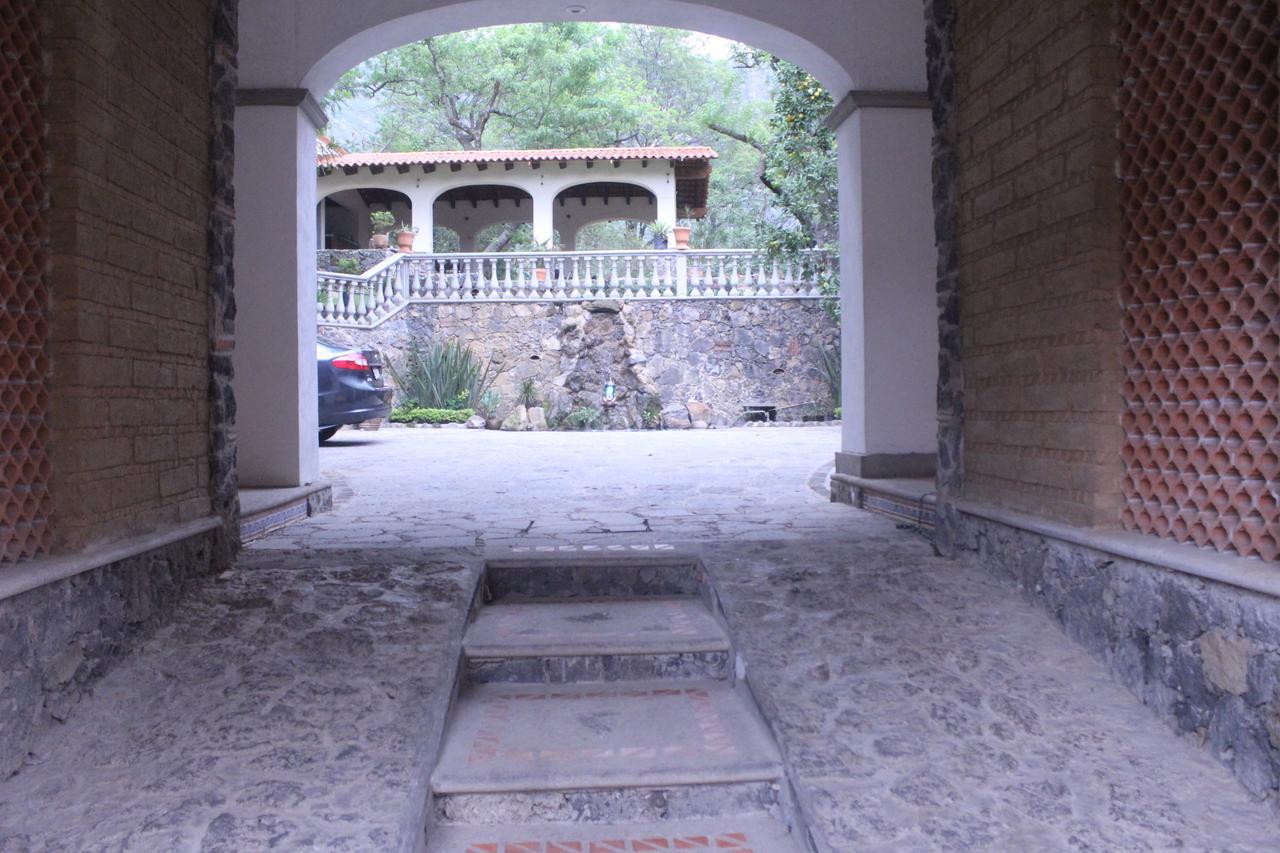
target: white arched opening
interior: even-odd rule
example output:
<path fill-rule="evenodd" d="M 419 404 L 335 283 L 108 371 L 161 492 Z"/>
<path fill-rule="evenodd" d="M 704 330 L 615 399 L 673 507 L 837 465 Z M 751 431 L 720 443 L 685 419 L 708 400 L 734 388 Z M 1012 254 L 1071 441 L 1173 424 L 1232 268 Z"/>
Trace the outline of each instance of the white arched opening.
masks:
<path fill-rule="evenodd" d="M 924 15 L 918 4 L 886 0 L 794 0 L 784 5 L 765 0 L 592 0 L 579 15 L 559 0 L 393 0 L 357 5 L 337 0 L 242 0 L 240 7 L 240 106 L 236 118 L 238 364 L 254 365 L 237 372 L 241 482 L 247 485 L 299 485 L 317 477 L 314 353 L 315 133 L 324 116 L 317 102 L 344 71 L 380 52 L 423 37 L 491 25 L 572 20 L 612 21 L 676 27 L 734 39 L 775 53 L 810 70 L 840 101 L 832 119 L 839 142 L 840 227 L 844 422 L 839 466 L 844 472 L 866 476 L 917 476 L 931 469 L 936 442 L 935 404 L 937 337 L 931 184 L 931 121 L 925 94 Z M 297 235 L 292 252 L 285 238 Z"/>

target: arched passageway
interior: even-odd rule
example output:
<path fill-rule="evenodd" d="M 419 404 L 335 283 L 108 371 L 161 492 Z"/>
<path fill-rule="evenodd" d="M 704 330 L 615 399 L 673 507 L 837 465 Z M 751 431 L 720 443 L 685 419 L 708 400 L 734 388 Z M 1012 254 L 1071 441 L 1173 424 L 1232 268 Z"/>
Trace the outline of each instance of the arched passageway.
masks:
<path fill-rule="evenodd" d="M 246 0 L 240 6 L 240 108 L 236 114 L 239 313 L 236 360 L 255 369 L 238 371 L 240 477 L 247 485 L 296 485 L 316 478 L 314 341 L 315 137 L 324 118 L 318 102 L 342 72 L 376 53 L 419 38 L 488 25 L 582 19 L 676 26 L 742 41 L 807 67 L 840 102 L 831 120 L 839 142 L 844 422 L 840 463 L 846 472 L 874 476 L 917 475 L 931 470 L 936 443 L 935 402 L 937 337 L 930 171 L 932 128 L 925 95 L 924 18 L 918 5 L 875 1 L 802 0 L 789 4 L 664 0 L 641 4 L 602 0 L 586 7 L 547 2 L 401 0 L 353 6 L 338 0 Z M 281 250 L 280 233 L 296 233 L 295 251 Z M 298 34 L 282 45 L 271 34 L 282 31 Z"/>

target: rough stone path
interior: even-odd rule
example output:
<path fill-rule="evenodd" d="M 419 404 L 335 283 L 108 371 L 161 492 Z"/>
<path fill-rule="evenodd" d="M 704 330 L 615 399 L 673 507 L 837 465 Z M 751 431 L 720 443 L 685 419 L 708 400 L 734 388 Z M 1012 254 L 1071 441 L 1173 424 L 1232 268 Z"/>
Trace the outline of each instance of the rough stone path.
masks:
<path fill-rule="evenodd" d="M 428 784 L 451 695 L 471 598 L 485 553 L 520 559 L 536 554 L 657 553 L 665 546 L 696 546 L 719 594 L 748 682 L 763 709 L 819 851 L 943 850 L 1254 851 L 1275 849 L 1280 821 L 1266 803 L 1254 803 L 1204 746 L 1172 732 L 1046 617 L 978 562 L 938 559 L 924 537 L 880 517 L 826 502 L 806 484 L 838 448 L 838 431 L 822 427 L 670 433 L 506 434 L 439 429 L 344 433 L 321 452 L 326 474 L 339 483 L 335 510 L 265 536 L 246 551 L 235 570 L 198 587 L 169 623 L 99 681 L 60 726 L 42 733 L 25 768 L 0 784 L 0 851 L 93 851 L 414 850 L 427 817 Z M 570 839 L 589 849 L 593 827 Z"/>
<path fill-rule="evenodd" d="M 481 583 L 490 600 L 467 630 L 463 645 L 467 682 L 455 705 L 432 779 L 434 824 L 428 828 L 429 853 L 482 853 L 499 849 L 535 853 L 579 849 L 587 842 L 596 850 L 723 849 L 777 853 L 797 850 L 783 822 L 786 786 L 780 755 L 749 696 L 733 683 L 729 637 L 702 600 L 714 600 L 696 560 L 651 551 L 646 559 L 627 553 L 550 554 L 489 564 Z"/>

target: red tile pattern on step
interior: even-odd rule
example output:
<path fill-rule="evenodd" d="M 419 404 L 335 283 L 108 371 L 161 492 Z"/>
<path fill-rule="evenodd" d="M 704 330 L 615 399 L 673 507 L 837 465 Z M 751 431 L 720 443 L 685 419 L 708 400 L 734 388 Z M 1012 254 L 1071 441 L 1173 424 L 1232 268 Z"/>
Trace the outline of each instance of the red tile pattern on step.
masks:
<path fill-rule="evenodd" d="M 33 0 L 10 0 L 0 18 L 0 128 L 0 156 L 4 157 L 0 177 L 3 271 L 0 275 L 0 416 L 0 562 L 10 562 L 44 553 L 50 546 L 48 481 L 51 473 L 47 450 L 50 432 L 47 424 L 49 360 L 47 350 L 49 297 L 48 276 L 48 231 L 45 215 L 48 205 L 44 104 L 45 93 L 39 4 Z"/>
<path fill-rule="evenodd" d="M 1181 0 L 1167 3 L 1124 0 L 1118 30 L 1123 75 L 1118 94 L 1124 241 L 1125 493 L 1124 525 L 1129 529 L 1273 561 L 1280 555 L 1280 251 L 1277 244 L 1280 197 L 1278 182 L 1277 4 L 1272 0 Z"/>
<path fill-rule="evenodd" d="M 519 842 L 471 844 L 467 848 L 466 853 L 650 853 L 654 851 L 701 850 L 735 851 L 739 853 L 753 853 L 746 833 L 733 832 L 712 835 L 678 836 L 646 836 L 641 838 L 619 839 L 599 841 L 561 840 L 535 840 Z"/>

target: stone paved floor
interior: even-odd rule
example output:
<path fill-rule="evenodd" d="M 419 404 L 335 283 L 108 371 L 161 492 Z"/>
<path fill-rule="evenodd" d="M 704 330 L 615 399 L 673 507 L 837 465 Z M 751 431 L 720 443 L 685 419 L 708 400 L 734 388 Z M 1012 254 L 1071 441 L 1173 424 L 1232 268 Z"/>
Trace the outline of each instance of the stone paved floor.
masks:
<path fill-rule="evenodd" d="M 1206 752 L 1169 731 L 1043 616 L 975 565 L 936 559 L 923 538 L 887 520 L 826 502 L 814 489 L 839 440 L 835 429 L 822 427 L 645 434 L 505 434 L 438 429 L 344 432 L 321 456 L 335 484 L 336 510 L 272 534 L 250 547 L 235 571 L 201 586 L 168 626 L 105 677 L 65 724 L 41 737 L 28 767 L 0 785 L 0 850 L 387 850 L 413 840 L 453 671 L 465 605 L 482 554 L 524 549 L 639 548 L 694 544 L 702 549 L 748 662 L 748 674 L 773 724 L 820 843 L 828 850 L 1271 850 L 1280 831 L 1274 812 L 1254 802 Z"/>

